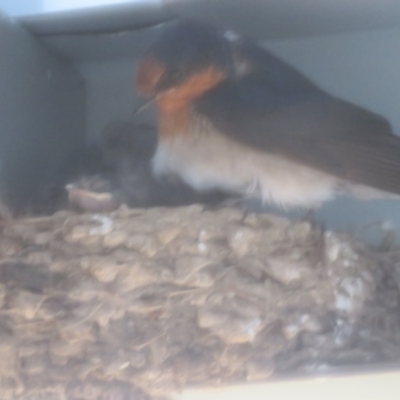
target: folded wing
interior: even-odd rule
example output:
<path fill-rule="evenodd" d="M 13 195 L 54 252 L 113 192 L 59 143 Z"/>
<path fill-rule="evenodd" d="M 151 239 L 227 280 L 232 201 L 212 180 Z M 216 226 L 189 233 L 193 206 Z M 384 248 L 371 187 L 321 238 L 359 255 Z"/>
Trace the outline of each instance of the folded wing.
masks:
<path fill-rule="evenodd" d="M 228 80 L 219 85 L 197 100 L 194 106 L 196 112 L 203 116 L 223 134 L 257 150 L 280 155 L 289 159 L 356 183 L 373 187 L 380 190 L 400 194 L 400 138 L 393 134 L 390 123 L 380 116 L 367 110 L 331 96 L 320 89 L 294 69 L 258 47 L 247 45 L 242 55 L 253 67 L 251 73 L 236 79 Z"/>

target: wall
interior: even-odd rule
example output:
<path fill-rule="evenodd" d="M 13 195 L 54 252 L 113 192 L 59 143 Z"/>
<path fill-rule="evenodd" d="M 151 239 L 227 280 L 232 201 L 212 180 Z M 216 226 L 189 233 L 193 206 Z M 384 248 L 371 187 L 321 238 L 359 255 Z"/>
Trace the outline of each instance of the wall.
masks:
<path fill-rule="evenodd" d="M 400 134 L 400 28 L 386 31 L 367 32 L 348 34 L 341 34 L 315 38 L 267 42 L 265 43 L 266 47 L 286 61 L 295 66 L 313 80 L 331 93 L 382 114 L 390 120 L 395 130 Z"/>
<path fill-rule="evenodd" d="M 0 51 L 1 57 L 0 80 L 0 157 L 1 164 L 0 185 L 3 194 L 12 198 L 15 205 L 21 204 L 41 186 L 63 156 L 84 139 L 85 117 L 85 97 L 84 82 L 76 71 L 64 61 L 49 52 L 21 28 L 13 24 L 3 16 L 0 20 Z"/>
<path fill-rule="evenodd" d="M 88 63 L 83 63 L 77 66 L 85 81 L 87 90 L 86 115 L 87 137 L 95 140 L 101 133 L 106 124 L 113 120 L 129 118 L 135 108 L 141 100 L 136 94 L 134 90 L 134 80 L 136 60 L 132 58 Z M 138 115 L 138 120 L 152 122 L 156 119 L 154 110 L 148 109 Z"/>

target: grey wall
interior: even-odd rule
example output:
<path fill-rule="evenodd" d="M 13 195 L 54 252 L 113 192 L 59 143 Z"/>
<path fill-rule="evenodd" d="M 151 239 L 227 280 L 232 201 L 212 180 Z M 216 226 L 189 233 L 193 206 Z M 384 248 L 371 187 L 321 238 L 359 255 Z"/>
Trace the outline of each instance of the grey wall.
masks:
<path fill-rule="evenodd" d="M 2 17 L 0 21 L 0 157 L 1 166 L 0 177 L 1 188 L 5 195 L 13 198 L 16 203 L 21 202 L 30 197 L 36 188 L 43 184 L 63 156 L 84 139 L 85 117 L 85 96 L 84 83 L 77 72 L 69 65 L 49 52 L 33 38 L 19 27 Z"/>
<path fill-rule="evenodd" d="M 387 117 L 392 123 L 396 131 L 400 134 L 400 29 L 393 29 L 385 31 L 365 32 L 347 34 L 342 34 L 304 39 L 267 42 L 265 44 L 271 51 L 296 67 L 331 93 L 373 110 Z"/>
<path fill-rule="evenodd" d="M 98 62 L 84 63 L 78 65 L 78 69 L 85 80 L 87 91 L 86 105 L 87 115 L 86 113 L 87 137 L 95 140 L 101 133 L 106 124 L 117 119 L 125 119 L 130 118 L 133 110 L 141 100 L 136 94 L 134 90 L 134 79 L 136 63 L 136 59 L 131 58 L 127 59 L 114 60 Z M 154 122 L 155 118 L 155 111 L 150 109 L 140 113 L 137 118 L 140 121 Z"/>
<path fill-rule="evenodd" d="M 86 112 L 87 136 L 94 139 L 98 137 L 105 125 L 112 120 L 129 118 L 138 99 L 134 92 L 134 79 L 133 74 L 135 61 L 132 59 L 126 59 L 122 60 L 114 60 L 81 64 L 77 67 L 85 79 L 87 90 Z"/>

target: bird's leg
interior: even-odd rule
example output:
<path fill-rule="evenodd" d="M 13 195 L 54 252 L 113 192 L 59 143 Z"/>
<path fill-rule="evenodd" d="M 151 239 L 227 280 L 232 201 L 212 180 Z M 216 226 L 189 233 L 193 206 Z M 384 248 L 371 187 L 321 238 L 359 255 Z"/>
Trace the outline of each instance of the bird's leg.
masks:
<path fill-rule="evenodd" d="M 236 207 L 241 206 L 244 199 L 243 197 L 236 197 L 232 198 L 229 198 L 223 201 L 222 202 L 220 205 L 222 207 Z"/>
<path fill-rule="evenodd" d="M 218 210 L 222 208 L 231 207 L 236 207 L 240 204 L 243 199 L 242 197 L 229 197 L 215 203 L 210 204 L 206 204 L 205 207 L 206 210 Z"/>
<path fill-rule="evenodd" d="M 254 197 L 249 194 L 248 195 L 231 197 L 221 202 L 215 209 L 230 207 L 239 209 L 243 214 L 243 221 L 244 221 L 251 211 L 244 201 L 254 199 Z"/>
<path fill-rule="evenodd" d="M 246 212 L 248 211 L 246 206 L 242 203 L 247 200 L 251 200 L 256 198 L 257 189 L 259 185 L 257 180 L 254 180 L 245 191 L 243 195 L 228 198 L 228 199 L 222 202 L 222 206 L 229 207 L 238 207 L 242 209 Z"/>
<path fill-rule="evenodd" d="M 234 194 L 223 201 L 212 208 L 211 209 L 217 210 L 221 208 L 230 207 L 237 208 L 241 210 L 243 214 L 243 221 L 247 216 L 251 212 L 248 206 L 245 202 L 247 200 L 253 200 L 259 198 L 260 188 L 258 180 L 254 179 L 246 189 L 240 194 Z"/>

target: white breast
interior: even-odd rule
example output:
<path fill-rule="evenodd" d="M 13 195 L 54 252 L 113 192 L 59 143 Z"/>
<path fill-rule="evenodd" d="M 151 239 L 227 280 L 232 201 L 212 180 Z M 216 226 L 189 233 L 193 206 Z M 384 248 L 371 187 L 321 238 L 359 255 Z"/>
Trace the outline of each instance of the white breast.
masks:
<path fill-rule="evenodd" d="M 197 190 L 202 191 L 217 189 L 232 191 L 248 196 L 258 196 L 264 201 L 276 203 L 286 208 L 295 207 L 313 207 L 324 201 L 333 198 L 340 179 L 307 167 L 301 166 L 285 159 L 246 147 L 218 133 L 203 131 L 194 136 L 184 135 L 160 141 L 155 155 L 153 159 L 153 170 L 156 175 L 175 175 Z"/>

